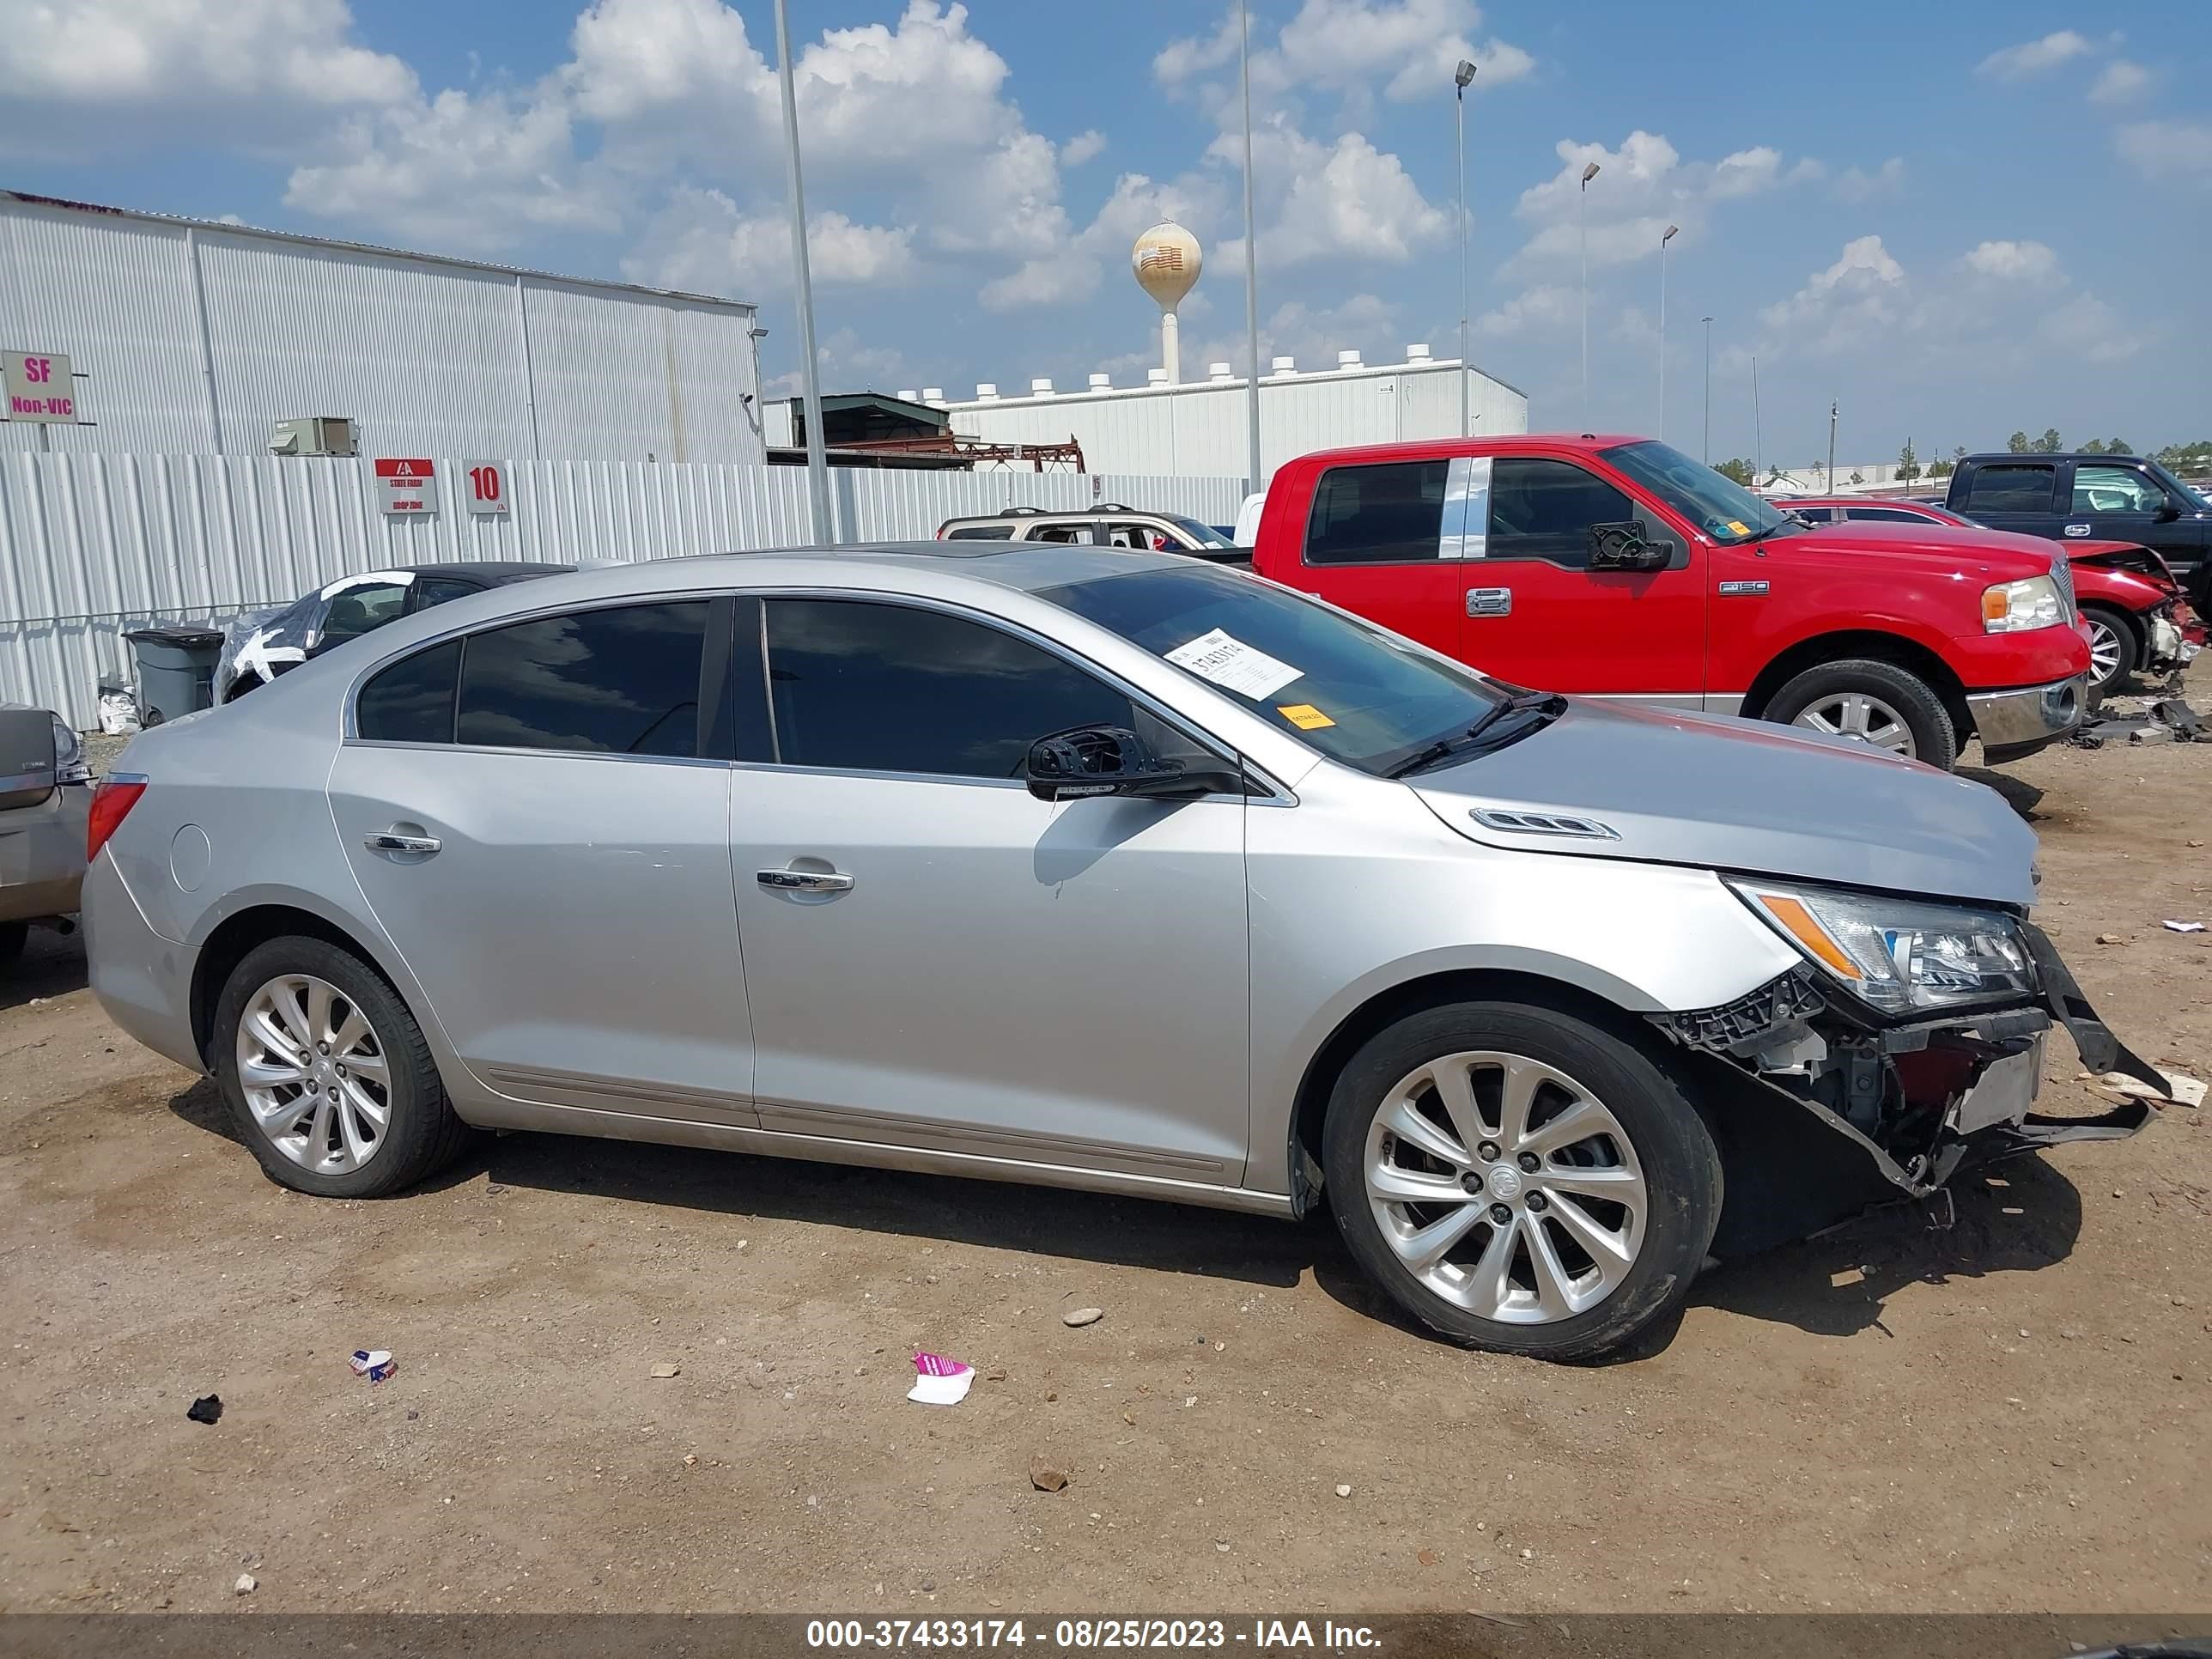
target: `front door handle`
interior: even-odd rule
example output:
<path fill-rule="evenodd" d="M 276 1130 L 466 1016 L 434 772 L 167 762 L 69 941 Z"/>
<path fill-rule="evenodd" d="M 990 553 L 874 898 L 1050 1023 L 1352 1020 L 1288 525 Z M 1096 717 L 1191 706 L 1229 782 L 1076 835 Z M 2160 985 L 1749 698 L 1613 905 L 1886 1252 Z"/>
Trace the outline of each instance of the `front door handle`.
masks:
<path fill-rule="evenodd" d="M 1472 587 L 1466 592 L 1466 615 L 1470 618 L 1508 616 L 1511 613 L 1513 593 L 1510 586 Z"/>
<path fill-rule="evenodd" d="M 841 872 L 787 869 L 770 869 L 757 872 L 756 880 L 760 886 L 775 890 L 809 893 L 835 893 L 851 890 L 854 884 L 853 877 Z"/>
<path fill-rule="evenodd" d="M 366 847 L 374 851 L 432 855 L 441 850 L 442 843 L 439 837 L 403 834 L 394 830 L 368 834 L 365 838 Z"/>

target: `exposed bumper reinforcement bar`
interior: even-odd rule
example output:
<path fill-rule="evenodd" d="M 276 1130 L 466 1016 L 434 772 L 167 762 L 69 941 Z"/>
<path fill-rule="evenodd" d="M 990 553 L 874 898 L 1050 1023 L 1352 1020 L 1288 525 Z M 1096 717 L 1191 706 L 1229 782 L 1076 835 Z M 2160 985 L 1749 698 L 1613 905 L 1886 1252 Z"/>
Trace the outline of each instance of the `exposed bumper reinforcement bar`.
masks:
<path fill-rule="evenodd" d="M 2087 676 L 2083 675 L 2045 685 L 1967 695 L 1966 702 L 1982 744 L 1984 761 L 1993 764 L 2020 759 L 2068 736 L 2080 725 L 2087 705 Z"/>

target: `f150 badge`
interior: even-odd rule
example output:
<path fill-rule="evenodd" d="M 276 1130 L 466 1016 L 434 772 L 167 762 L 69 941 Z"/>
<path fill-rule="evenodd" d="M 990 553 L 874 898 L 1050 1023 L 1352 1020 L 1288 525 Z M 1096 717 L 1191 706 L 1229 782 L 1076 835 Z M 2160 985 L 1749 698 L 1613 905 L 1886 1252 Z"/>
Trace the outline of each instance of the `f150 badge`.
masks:
<path fill-rule="evenodd" d="M 1743 596 L 1765 596 L 1770 592 L 1770 583 L 1766 579 L 1722 580 L 1717 586 L 1717 592 L 1723 597 Z"/>

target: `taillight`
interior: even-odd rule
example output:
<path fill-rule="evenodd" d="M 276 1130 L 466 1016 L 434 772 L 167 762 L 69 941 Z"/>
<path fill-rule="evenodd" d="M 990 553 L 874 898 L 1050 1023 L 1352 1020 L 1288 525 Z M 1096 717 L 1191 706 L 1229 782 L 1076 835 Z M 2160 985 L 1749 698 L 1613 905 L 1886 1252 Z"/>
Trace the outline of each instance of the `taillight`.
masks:
<path fill-rule="evenodd" d="M 94 860 L 145 792 L 149 781 L 146 775 L 135 774 L 112 774 L 100 781 L 88 809 L 87 838 L 87 863 Z"/>

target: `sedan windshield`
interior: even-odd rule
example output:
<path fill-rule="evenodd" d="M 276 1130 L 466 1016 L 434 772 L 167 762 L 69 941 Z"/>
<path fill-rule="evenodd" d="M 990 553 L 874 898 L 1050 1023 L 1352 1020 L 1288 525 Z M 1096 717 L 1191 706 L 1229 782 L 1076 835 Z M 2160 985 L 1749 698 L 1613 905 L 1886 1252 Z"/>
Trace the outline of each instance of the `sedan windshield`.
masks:
<path fill-rule="evenodd" d="M 1601 453 L 1606 460 L 1719 544 L 1735 544 L 1802 527 L 1802 522 L 1726 476 L 1662 443 L 1649 441 L 1621 446 Z"/>
<path fill-rule="evenodd" d="M 1504 690 L 1470 671 L 1429 655 L 1397 637 L 1272 583 L 1206 564 L 1147 569 L 1043 590 L 1038 596 L 1093 622 L 1225 692 L 1270 723 L 1338 760 L 1379 776 L 1442 742 L 1459 738 L 1504 699 Z"/>

